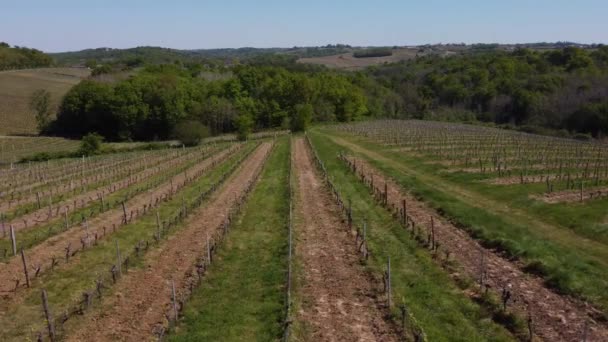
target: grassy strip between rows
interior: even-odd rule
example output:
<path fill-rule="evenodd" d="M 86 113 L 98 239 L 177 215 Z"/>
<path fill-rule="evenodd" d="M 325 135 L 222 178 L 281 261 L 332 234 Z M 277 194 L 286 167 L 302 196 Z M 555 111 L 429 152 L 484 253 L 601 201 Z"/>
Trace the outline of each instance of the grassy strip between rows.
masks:
<path fill-rule="evenodd" d="M 68 220 L 71 228 L 75 225 L 80 225 L 83 221 L 85 217 L 89 220 L 106 211 L 120 208 L 122 202 L 125 202 L 137 195 L 143 192 L 156 187 L 167 181 L 171 178 L 222 151 L 230 145 L 226 145 L 220 149 L 207 151 L 199 157 L 193 158 L 180 164 L 179 166 L 165 170 L 146 179 L 119 190 L 104 197 L 104 205 L 103 209 L 100 201 L 94 201 L 89 203 L 84 207 L 71 211 L 68 216 Z M 66 230 L 64 216 L 60 215 L 48 223 L 16 232 L 17 249 L 29 249 Z M 13 256 L 10 252 L 11 246 L 11 241 L 7 239 L 0 239 L 0 251 L 9 251 L 4 255 L 0 255 L 0 261 L 5 261 Z"/>
<path fill-rule="evenodd" d="M 56 318 L 82 299 L 82 293 L 95 287 L 95 283 L 101 276 L 107 280 L 110 268 L 116 263 L 116 241 L 121 246 L 123 259 L 131 254 L 134 246 L 142 240 L 153 240 L 152 236 L 157 232 L 155 209 L 136 221 L 122 227 L 113 234 L 110 238 L 101 240 L 97 245 L 78 255 L 78 260 L 73 261 L 66 267 L 44 274 L 33 282 L 32 288 L 22 302 L 12 303 L 10 307 L 0 307 L 0 311 L 5 313 L 0 319 L 0 340 L 22 340 L 40 330 L 45 324 L 40 295 L 40 289 L 45 288 L 48 293 L 49 304 Z M 258 145 L 250 142 L 247 146 L 184 189 L 179 192 L 170 200 L 164 203 L 157 209 L 163 221 L 174 216 L 182 207 L 184 202 L 190 206 L 203 193 L 211 189 L 224 175 L 240 163 L 241 158 L 249 154 Z M 175 234 L 184 226 L 179 221 L 172 229 L 164 230 L 164 237 Z M 129 267 L 142 267 L 141 258 L 132 260 Z M 110 295 L 114 288 L 108 283 L 109 290 L 104 291 L 104 295 Z"/>
<path fill-rule="evenodd" d="M 289 189 L 288 184 L 289 148 L 288 137 L 283 137 L 278 140 L 275 148 L 265 166 L 260 179 L 236 224 L 216 256 L 202 284 L 192 295 L 183 312 L 183 316 L 174 334 L 167 339 L 171 341 L 267 341 L 278 340 L 282 333 L 285 302 L 285 277 L 287 266 L 287 243 L 289 207 Z"/>
<path fill-rule="evenodd" d="M 549 204 L 531 197 L 531 195 L 542 196 L 547 193 L 547 186 L 544 182 L 522 184 L 518 183 L 507 185 L 495 185 L 484 181 L 497 179 L 497 172 L 490 172 L 486 174 L 456 171 L 451 167 L 429 162 L 437 159 L 431 156 L 420 157 L 406 152 L 396 152 L 389 148 L 378 145 L 373 148 L 377 151 L 383 150 L 387 152 L 392 152 L 391 156 L 399 156 L 395 160 L 406 162 L 408 166 L 425 173 L 438 176 L 445 180 L 461 186 L 497 201 L 507 202 L 511 206 L 527 212 L 540 220 L 565 229 L 571 230 L 577 234 L 603 243 L 608 244 L 608 223 L 605 219 L 607 212 L 608 198 L 595 198 L 591 201 L 586 198 L 584 202 L 577 201 L 567 203 Z M 555 192 L 564 191 L 567 181 L 561 181 L 551 180 Z M 596 187 L 594 180 L 585 180 L 584 185 L 585 191 Z M 571 183 L 576 184 L 572 193 L 578 193 L 580 181 L 572 179 Z M 536 170 L 540 173 L 547 170 Z"/>
<path fill-rule="evenodd" d="M 563 293 L 581 297 L 594 304 L 606 314 L 608 310 L 608 294 L 605 290 L 608 286 L 608 271 L 605 266 L 606 260 L 596 253 L 605 253 L 607 249 L 595 251 L 580 245 L 574 240 L 559 235 L 572 233 L 565 228 L 554 230 L 553 234 L 549 235 L 535 229 L 533 222 L 527 222 L 527 216 L 508 217 L 500 215 L 491 207 L 485 210 L 486 205 L 483 201 L 484 196 L 480 196 L 478 206 L 474 206 L 454 194 L 442 189 L 442 180 L 438 177 L 425 177 L 423 173 L 418 172 L 418 162 L 404 155 L 381 151 L 376 144 L 358 139 L 357 144 L 367 149 L 374 150 L 381 155 L 394 161 L 402 167 L 374 159 L 364 154 L 350 151 L 356 155 L 366 160 L 418 197 L 423 199 L 445 217 L 470 233 L 474 238 L 478 239 L 487 247 L 504 251 L 513 257 L 522 259 L 527 263 L 526 271 L 543 276 L 547 285 Z M 345 139 L 354 140 L 342 135 Z M 415 171 L 407 172 L 415 167 Z M 464 188 L 466 184 L 458 184 Z M 560 242 L 567 239 L 568 243 Z"/>
<path fill-rule="evenodd" d="M 375 203 L 368 190 L 337 158 L 340 147 L 319 134 L 311 134 L 311 139 L 331 178 L 344 199 L 351 199 L 354 223 L 358 226 L 367 221 L 367 238 L 371 254 L 367 264 L 372 274 L 382 274 L 385 270 L 388 255 L 391 259 L 392 294 L 396 305 L 392 309 L 393 318 L 400 320 L 401 315 L 397 306 L 404 304 L 408 311 L 424 331 L 428 341 L 510 341 L 514 339 L 507 330 L 492 321 L 491 313 L 469 299 L 444 271 L 434 263 L 428 251 L 419 248 L 408 232 L 382 207 Z"/>

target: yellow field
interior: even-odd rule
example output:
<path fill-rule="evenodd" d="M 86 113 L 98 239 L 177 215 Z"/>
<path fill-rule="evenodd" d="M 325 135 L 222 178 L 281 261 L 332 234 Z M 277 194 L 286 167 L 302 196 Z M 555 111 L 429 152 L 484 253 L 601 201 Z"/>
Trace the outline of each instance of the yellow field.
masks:
<path fill-rule="evenodd" d="M 78 83 L 83 79 L 89 76 L 90 72 L 88 69 L 78 68 L 43 68 L 39 69 L 31 69 L 0 72 L 0 134 L 6 135 L 17 134 L 33 134 L 37 133 L 36 123 L 34 114 L 29 107 L 29 102 L 31 94 L 38 89 L 47 89 L 52 95 L 53 106 L 57 106 L 67 91 L 73 86 Z"/>

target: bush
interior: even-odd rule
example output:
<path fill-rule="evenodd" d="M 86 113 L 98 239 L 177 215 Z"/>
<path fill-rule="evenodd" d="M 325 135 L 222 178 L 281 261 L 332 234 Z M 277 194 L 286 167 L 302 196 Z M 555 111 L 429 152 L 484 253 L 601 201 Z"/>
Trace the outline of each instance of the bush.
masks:
<path fill-rule="evenodd" d="M 101 151 L 101 147 L 103 142 L 103 137 L 96 133 L 89 133 L 82 138 L 80 147 L 78 152 L 80 155 L 84 155 L 88 156 L 92 155 L 97 154 Z"/>
<path fill-rule="evenodd" d="M 311 104 L 304 104 L 300 105 L 296 105 L 294 113 L 290 121 L 290 130 L 293 132 L 298 132 L 305 131 L 309 125 L 311 121 L 313 116 L 314 110 Z"/>
<path fill-rule="evenodd" d="M 234 124 L 237 130 L 237 136 L 238 140 L 242 141 L 246 141 L 253 130 L 254 122 L 253 118 L 247 114 L 240 114 L 235 120 Z"/>
<path fill-rule="evenodd" d="M 198 121 L 192 120 L 184 121 L 177 124 L 173 130 L 173 134 L 174 138 L 178 140 L 183 144 L 187 146 L 194 146 L 199 144 L 202 140 L 210 135 L 208 127 L 207 127 Z"/>

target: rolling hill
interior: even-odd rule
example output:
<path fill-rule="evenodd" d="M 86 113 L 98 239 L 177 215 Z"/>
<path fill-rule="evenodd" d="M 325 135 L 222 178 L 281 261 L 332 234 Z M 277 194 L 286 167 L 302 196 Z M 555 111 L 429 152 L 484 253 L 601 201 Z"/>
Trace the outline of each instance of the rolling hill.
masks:
<path fill-rule="evenodd" d="M 89 76 L 90 72 L 88 69 L 80 68 L 43 68 L 39 69 L 30 69 L 7 71 L 0 72 L 0 124 L 0 135 L 13 135 L 34 134 L 38 133 L 34 114 L 29 107 L 30 97 L 33 92 L 39 89 L 43 89 L 47 90 L 51 93 L 53 106 L 57 106 L 65 93 L 73 86 L 78 83 L 83 79 Z"/>

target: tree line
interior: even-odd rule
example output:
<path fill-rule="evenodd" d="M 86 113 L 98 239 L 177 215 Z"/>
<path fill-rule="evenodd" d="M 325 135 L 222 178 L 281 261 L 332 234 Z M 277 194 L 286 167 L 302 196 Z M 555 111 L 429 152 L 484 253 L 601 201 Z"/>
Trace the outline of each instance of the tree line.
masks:
<path fill-rule="evenodd" d="M 570 47 L 543 52 L 527 49 L 517 49 L 511 52 L 499 51 L 479 52 L 447 57 L 430 56 L 396 64 L 372 68 L 368 73 L 373 78 L 398 94 L 404 107 L 398 110 L 408 116 L 423 119 L 490 122 L 508 127 L 516 127 L 533 132 L 566 135 L 581 133 L 599 137 L 608 135 L 608 46 L 600 46 L 592 50 Z"/>
<path fill-rule="evenodd" d="M 51 66 L 53 62 L 52 58 L 39 50 L 16 46 L 12 47 L 7 43 L 3 42 L 0 42 L 0 70 L 22 69 L 29 68 L 44 67 Z"/>
<path fill-rule="evenodd" d="M 282 127 L 296 130 L 303 129 L 311 121 L 349 121 L 369 113 L 365 91 L 352 79 L 356 76 L 324 71 L 320 72 L 298 71 L 276 66 L 241 65 L 220 72 L 229 73 L 226 77 L 208 78 L 202 77 L 199 67 L 173 64 L 166 64 L 146 67 L 129 79 L 111 84 L 86 80 L 71 89 L 63 99 L 56 120 L 48 125 L 47 132 L 70 137 L 81 137 L 90 132 L 96 132 L 108 140 L 161 140 L 173 138 L 184 128 L 183 122 L 200 123 L 213 134 L 237 131 L 244 137 L 252 130 Z"/>
<path fill-rule="evenodd" d="M 426 56 L 394 64 L 383 65 L 356 72 L 342 72 L 316 66 L 303 65 L 284 55 L 265 55 L 251 59 L 248 63 L 229 66 L 179 62 L 145 66 L 127 80 L 110 83 L 87 80 L 74 87 L 64 98 L 56 120 L 47 126 L 46 132 L 71 137 L 80 137 L 94 131 L 108 140 L 162 140 L 181 136 L 197 136 L 196 131 L 212 134 L 236 132 L 244 139 L 250 131 L 271 128 L 303 129 L 311 122 L 348 121 L 376 117 L 407 118 L 490 123 L 531 132 L 572 136 L 578 134 L 597 137 L 608 135 L 608 47 L 599 46 L 592 50 L 569 47 L 542 52 L 521 48 L 510 52 L 493 50 L 471 52 L 448 57 Z"/>

